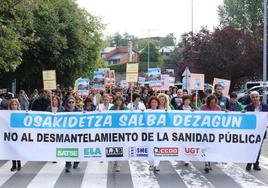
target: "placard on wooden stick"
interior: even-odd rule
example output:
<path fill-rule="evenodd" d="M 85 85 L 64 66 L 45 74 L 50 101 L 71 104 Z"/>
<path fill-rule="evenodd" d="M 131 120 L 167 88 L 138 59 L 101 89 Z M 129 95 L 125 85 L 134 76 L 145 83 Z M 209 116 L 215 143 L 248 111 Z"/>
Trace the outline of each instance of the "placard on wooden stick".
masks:
<path fill-rule="evenodd" d="M 190 79 L 190 89 L 193 90 L 204 90 L 204 74 L 198 74 L 192 73 Z"/>
<path fill-rule="evenodd" d="M 137 63 L 127 63 L 126 72 L 126 81 L 129 83 L 134 83 L 138 82 L 138 72 L 139 64 Z"/>
<path fill-rule="evenodd" d="M 56 70 L 44 70 L 43 72 L 42 70 L 43 81 L 43 85 L 45 90 L 55 90 L 56 88 Z"/>
<path fill-rule="evenodd" d="M 231 81 L 229 80 L 218 78 L 214 78 L 213 85 L 213 89 L 216 84 L 220 84 L 223 88 L 222 92 L 224 96 L 228 96 L 231 83 Z"/>

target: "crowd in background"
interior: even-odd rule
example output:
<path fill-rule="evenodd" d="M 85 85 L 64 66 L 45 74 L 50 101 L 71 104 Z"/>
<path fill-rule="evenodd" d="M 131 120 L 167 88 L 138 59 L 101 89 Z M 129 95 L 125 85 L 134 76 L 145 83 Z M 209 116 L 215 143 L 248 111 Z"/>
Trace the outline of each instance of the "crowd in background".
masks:
<path fill-rule="evenodd" d="M 107 92 L 90 90 L 88 96 L 80 96 L 77 92 L 73 92 L 72 88 L 62 90 L 58 84 L 56 91 L 44 90 L 39 91 L 36 89 L 28 96 L 24 90 L 20 90 L 16 98 L 12 97 L 0 101 L 1 109 L 18 110 L 47 111 L 55 113 L 60 112 L 98 111 L 102 112 L 110 110 L 141 110 L 143 111 L 147 109 L 154 110 L 168 110 L 207 111 L 239 111 L 243 112 L 250 111 L 268 111 L 268 107 L 260 101 L 260 96 L 258 92 L 252 92 L 250 96 L 252 101 L 248 105 L 244 106 L 237 101 L 237 95 L 234 91 L 228 96 L 223 96 L 223 87 L 217 83 L 214 88 L 203 91 L 194 91 L 190 93 L 186 90 L 179 89 L 176 87 L 170 87 L 169 91 L 161 92 L 148 87 L 134 87 L 133 90 L 124 88 L 116 87 L 107 88 Z M 149 169 L 155 172 L 159 172 L 159 161 L 154 160 L 149 162 Z M 261 170 L 259 166 L 259 161 L 260 151 L 256 163 L 252 164 L 247 164 L 246 170 L 250 171 L 253 164 L 253 170 Z M 76 168 L 78 167 L 79 162 L 74 162 L 74 165 L 70 162 L 66 162 L 66 172 L 70 172 L 71 167 Z M 20 161 L 13 161 L 11 171 L 21 170 Z M 116 172 L 120 171 L 120 163 L 115 160 L 113 167 Z M 204 170 L 208 173 L 212 170 L 210 162 L 206 162 Z M 189 162 L 185 162 L 185 166 L 187 166 Z"/>

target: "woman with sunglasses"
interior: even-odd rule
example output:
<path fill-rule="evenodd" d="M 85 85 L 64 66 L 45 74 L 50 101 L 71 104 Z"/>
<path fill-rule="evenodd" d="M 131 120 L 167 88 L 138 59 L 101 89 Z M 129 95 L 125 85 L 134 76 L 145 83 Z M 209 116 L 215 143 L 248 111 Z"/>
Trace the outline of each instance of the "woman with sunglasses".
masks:
<path fill-rule="evenodd" d="M 74 97 L 69 97 L 66 101 L 66 107 L 64 112 L 81 112 L 80 110 L 76 108 L 76 102 Z M 66 168 L 65 171 L 67 173 L 69 173 L 72 166 L 72 162 L 68 162 L 70 161 L 66 162 L 65 167 Z M 77 169 L 79 164 L 79 162 L 74 162 L 73 167 L 75 169 Z"/>

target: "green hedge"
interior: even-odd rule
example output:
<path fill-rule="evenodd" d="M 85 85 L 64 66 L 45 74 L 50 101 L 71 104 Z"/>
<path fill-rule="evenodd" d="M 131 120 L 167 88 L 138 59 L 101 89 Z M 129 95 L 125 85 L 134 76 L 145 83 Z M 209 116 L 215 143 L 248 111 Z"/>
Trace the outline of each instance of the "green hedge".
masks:
<path fill-rule="evenodd" d="M 126 64 L 128 63 L 124 63 L 120 64 L 117 64 L 108 66 L 111 70 L 115 70 L 116 73 L 125 73 L 126 71 Z M 139 65 L 139 72 L 147 72 L 148 66 L 148 62 L 140 62 Z M 150 66 L 151 68 L 155 68 L 159 67 L 162 68 L 163 66 L 163 61 L 159 62 L 150 62 Z"/>

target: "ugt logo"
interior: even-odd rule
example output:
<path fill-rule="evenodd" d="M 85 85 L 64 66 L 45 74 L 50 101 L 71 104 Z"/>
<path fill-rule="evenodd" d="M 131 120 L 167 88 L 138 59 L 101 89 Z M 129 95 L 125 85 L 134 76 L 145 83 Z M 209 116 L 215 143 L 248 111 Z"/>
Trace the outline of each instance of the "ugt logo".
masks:
<path fill-rule="evenodd" d="M 193 155 L 194 156 L 199 155 L 200 149 L 201 148 L 185 148 L 185 154 L 188 155 Z"/>

